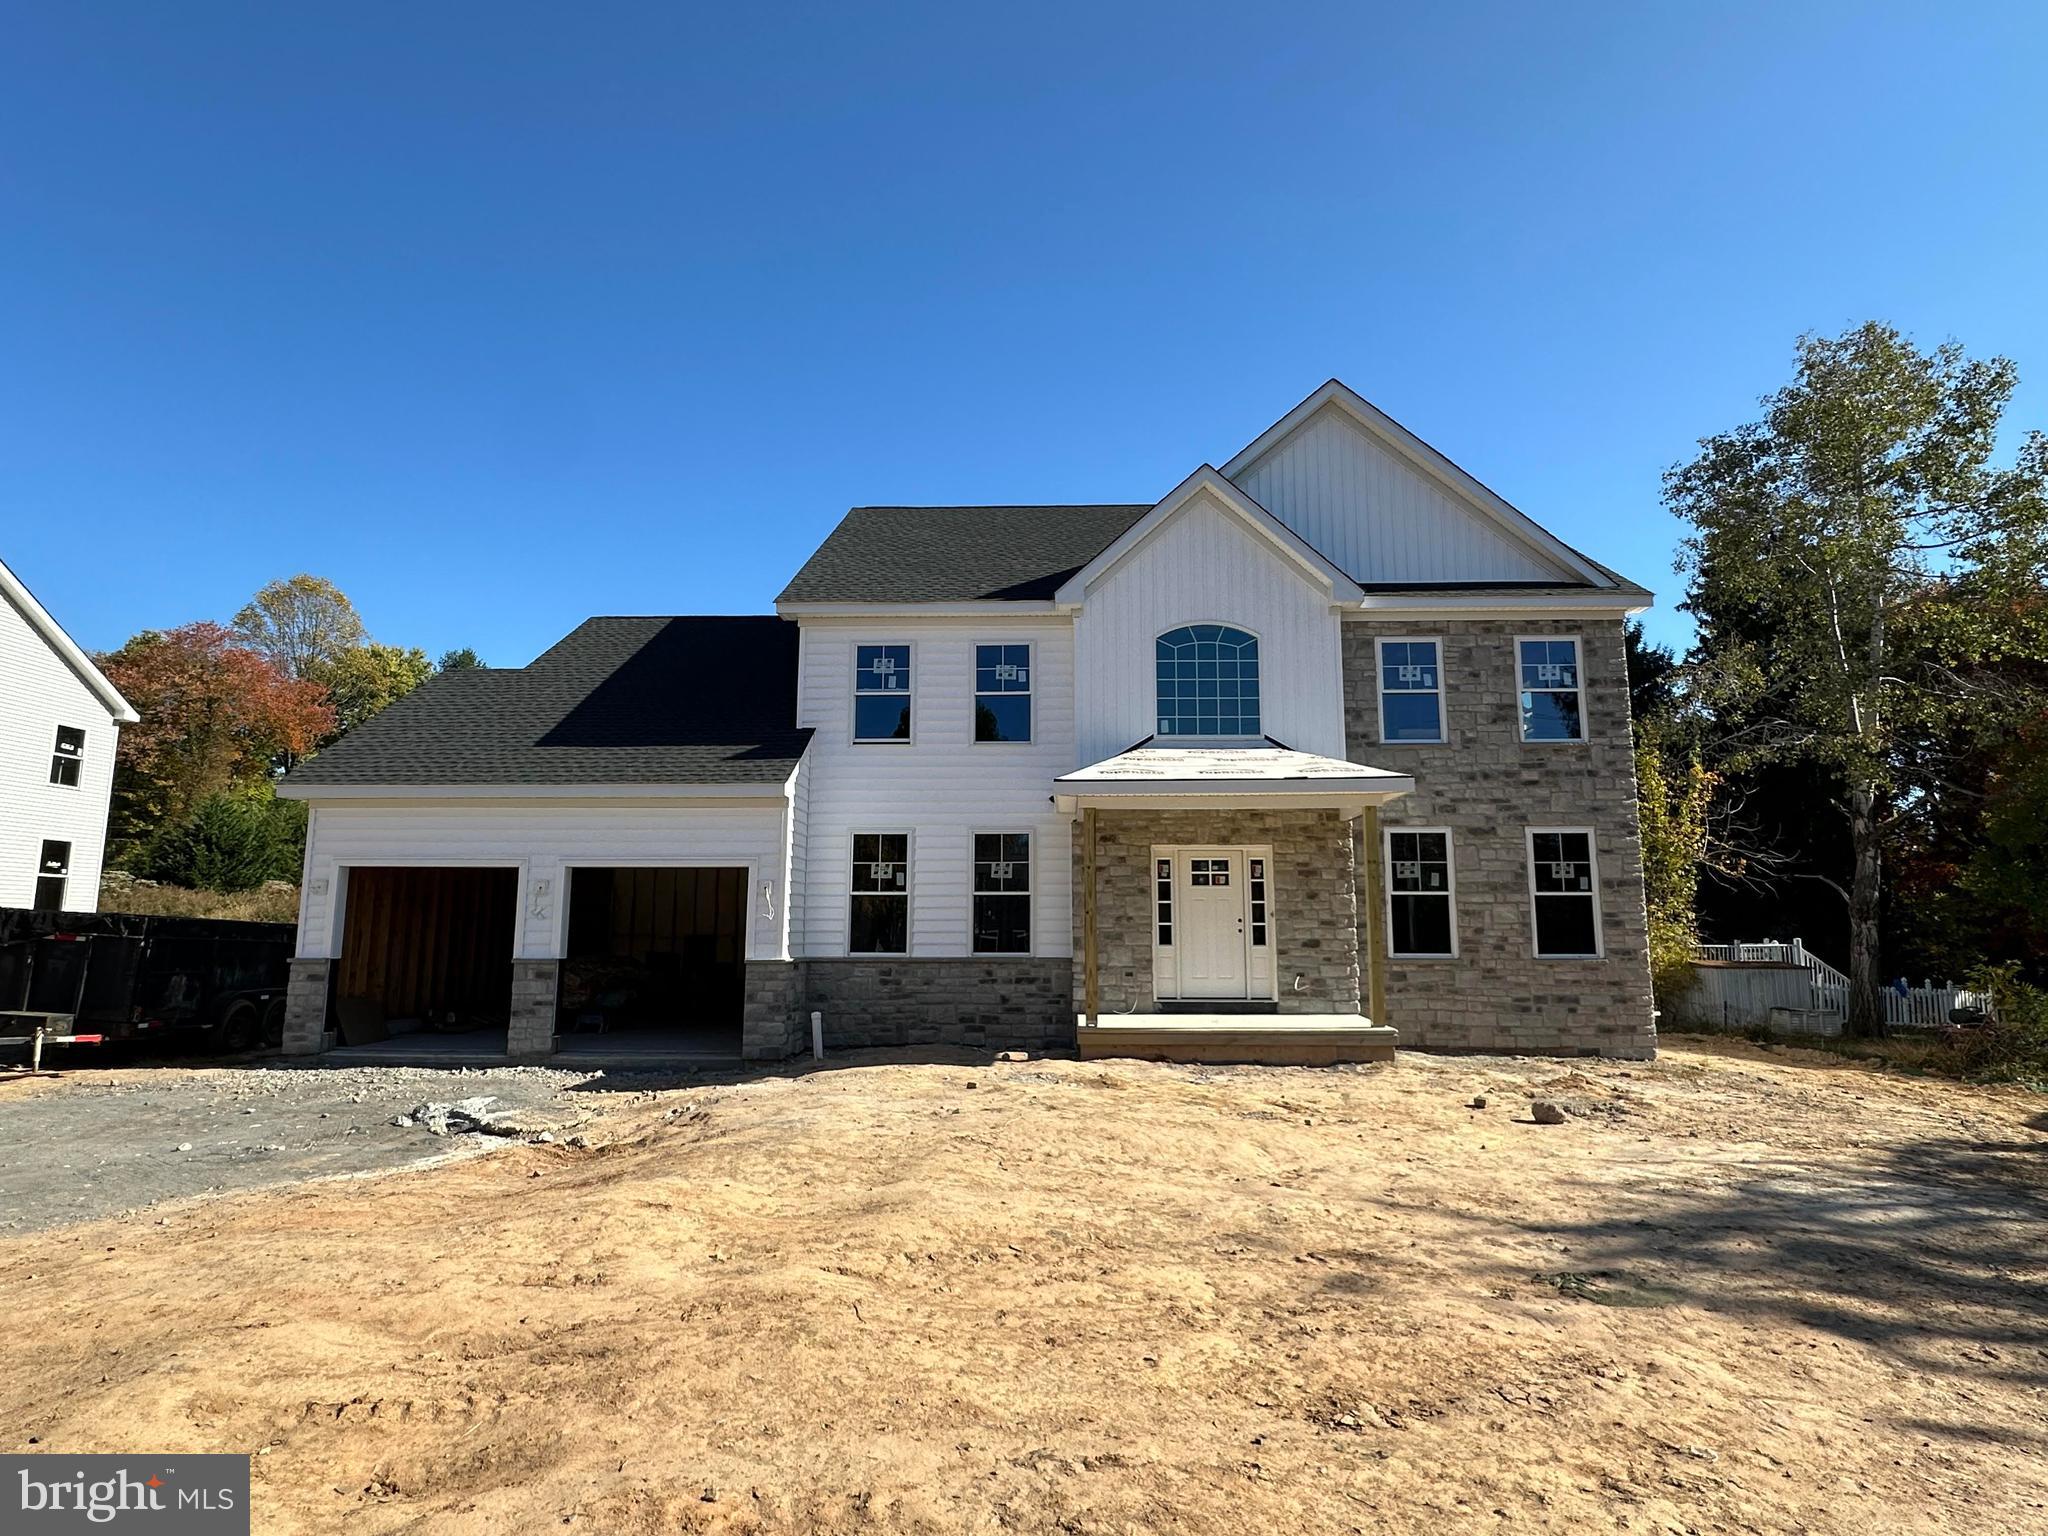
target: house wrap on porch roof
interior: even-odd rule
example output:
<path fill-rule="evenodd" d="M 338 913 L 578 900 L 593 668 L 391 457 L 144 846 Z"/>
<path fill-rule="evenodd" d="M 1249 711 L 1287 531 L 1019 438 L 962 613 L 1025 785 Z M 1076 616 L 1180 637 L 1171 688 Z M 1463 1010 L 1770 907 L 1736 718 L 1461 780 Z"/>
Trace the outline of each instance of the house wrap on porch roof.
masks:
<path fill-rule="evenodd" d="M 1204 997 L 1270 1000 L 1275 1012 L 1291 1012 L 1303 978 L 1288 986 L 1282 974 L 1293 961 L 1359 970 L 1358 935 L 1366 934 L 1370 1025 L 1385 1028 L 1385 944 L 1381 923 L 1356 919 L 1352 824 L 1363 821 L 1365 847 L 1379 847 L 1378 808 L 1415 790 L 1413 776 L 1286 747 L 1268 738 L 1258 745 L 1164 744 L 1151 737 L 1122 752 L 1054 779 L 1054 805 L 1079 822 L 1077 862 L 1081 938 L 1078 985 L 1087 1028 L 1097 1026 L 1104 1004 L 1103 952 L 1112 951 L 1111 1012 L 1137 1014 L 1193 1005 Z M 1206 990 L 1210 970 L 1188 975 L 1195 917 L 1206 922 L 1211 889 L 1236 878 L 1245 888 L 1219 903 L 1226 943 L 1232 926 L 1246 936 L 1242 948 L 1254 968 L 1270 931 L 1274 948 L 1264 956 L 1266 975 L 1242 990 Z M 1379 859 L 1367 858 L 1363 866 L 1367 912 L 1382 910 Z M 1320 926 L 1310 918 L 1319 901 L 1333 908 Z M 1334 939 L 1336 954 L 1313 952 Z"/>

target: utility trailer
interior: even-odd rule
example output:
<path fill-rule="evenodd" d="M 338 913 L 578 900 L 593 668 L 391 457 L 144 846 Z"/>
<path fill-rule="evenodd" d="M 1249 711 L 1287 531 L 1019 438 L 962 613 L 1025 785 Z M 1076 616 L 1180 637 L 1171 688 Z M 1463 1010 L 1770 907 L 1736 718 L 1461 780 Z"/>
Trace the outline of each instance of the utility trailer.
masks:
<path fill-rule="evenodd" d="M 238 1051 L 281 1039 L 290 959 L 295 943 L 294 925 L 115 913 L 87 914 L 0 908 L 0 1052 L 26 1046 L 34 1058 L 45 1044 L 99 1045 L 169 1037 L 200 1038 L 218 1049 Z"/>

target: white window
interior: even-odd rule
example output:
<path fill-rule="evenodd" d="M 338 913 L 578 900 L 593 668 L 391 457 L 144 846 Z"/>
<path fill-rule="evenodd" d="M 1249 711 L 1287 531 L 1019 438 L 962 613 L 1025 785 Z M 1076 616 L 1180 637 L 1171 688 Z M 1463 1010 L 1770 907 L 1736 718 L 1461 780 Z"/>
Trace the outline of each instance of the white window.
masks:
<path fill-rule="evenodd" d="M 1170 948 L 1173 944 L 1173 860 L 1169 857 L 1156 857 L 1155 862 L 1156 941 L 1160 948 Z"/>
<path fill-rule="evenodd" d="M 1455 911 L 1455 879 L 1449 828 L 1385 828 L 1384 833 L 1389 909 L 1389 955 L 1395 958 L 1448 958 L 1457 954 Z"/>
<path fill-rule="evenodd" d="M 1381 702 L 1381 740 L 1386 743 L 1440 743 L 1444 741 L 1440 642 L 1435 639 L 1389 638 L 1378 641 L 1378 673 Z"/>
<path fill-rule="evenodd" d="M 1159 636 L 1155 645 L 1157 734 L 1163 737 L 1255 737 L 1260 735 L 1260 687 L 1258 639 L 1242 630 L 1214 623 L 1178 627 Z"/>
<path fill-rule="evenodd" d="M 854 741 L 859 742 L 908 742 L 911 738 L 912 704 L 911 647 L 907 644 L 856 645 L 855 651 Z"/>
<path fill-rule="evenodd" d="M 975 742 L 1029 742 L 1032 738 L 1032 655 L 1029 643 L 979 644 L 975 646 Z"/>
<path fill-rule="evenodd" d="M 978 833 L 973 836 L 972 946 L 975 954 L 1029 954 L 1031 950 L 1031 863 L 1028 833 Z"/>
<path fill-rule="evenodd" d="M 906 954 L 908 950 L 909 876 L 909 835 L 905 833 L 855 833 L 852 838 L 852 864 L 848 951 L 855 954 Z"/>
<path fill-rule="evenodd" d="M 1533 931 L 1533 954 L 1540 958 L 1599 958 L 1602 953 L 1597 864 L 1592 830 L 1585 828 L 1531 828 L 1527 832 Z"/>
<path fill-rule="evenodd" d="M 85 739 L 85 731 L 81 728 L 58 726 L 56 732 L 49 781 L 53 784 L 76 788 L 80 783 Z"/>
<path fill-rule="evenodd" d="M 1579 643 L 1576 637 L 1523 637 L 1516 641 L 1522 740 L 1532 742 L 1574 742 L 1586 739 Z"/>
<path fill-rule="evenodd" d="M 34 892 L 34 907 L 38 910 L 54 911 L 63 910 L 72 846 L 68 841 L 46 840 L 41 843 L 40 857 Z"/>

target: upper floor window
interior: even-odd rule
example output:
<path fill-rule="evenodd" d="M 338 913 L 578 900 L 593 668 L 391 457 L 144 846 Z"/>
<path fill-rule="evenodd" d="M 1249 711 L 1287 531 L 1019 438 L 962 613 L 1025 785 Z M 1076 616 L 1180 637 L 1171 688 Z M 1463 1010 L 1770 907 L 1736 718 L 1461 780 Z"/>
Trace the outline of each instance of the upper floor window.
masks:
<path fill-rule="evenodd" d="M 1030 742 L 1032 735 L 1032 648 L 1027 644 L 978 644 L 975 648 L 975 741 L 980 742 Z"/>
<path fill-rule="evenodd" d="M 854 708 L 854 741 L 909 741 L 911 734 L 911 647 L 907 644 L 888 645 L 857 645 Z"/>
<path fill-rule="evenodd" d="M 1156 642 L 1157 728 L 1160 736 L 1213 737 L 1257 736 L 1261 733 L 1258 640 L 1242 630 L 1217 624 L 1185 625 L 1161 635 Z"/>
<path fill-rule="evenodd" d="M 1584 739 L 1583 694 L 1577 638 L 1519 638 L 1517 648 L 1520 700 L 1521 734 L 1523 741 L 1579 741 Z"/>
<path fill-rule="evenodd" d="M 55 742 L 49 778 L 51 783 L 75 788 L 80 783 L 85 737 L 83 728 L 60 726 L 56 730 Z"/>
<path fill-rule="evenodd" d="M 1381 639 L 1378 644 L 1382 742 L 1439 743 L 1444 741 L 1439 641 L 1433 639 Z"/>

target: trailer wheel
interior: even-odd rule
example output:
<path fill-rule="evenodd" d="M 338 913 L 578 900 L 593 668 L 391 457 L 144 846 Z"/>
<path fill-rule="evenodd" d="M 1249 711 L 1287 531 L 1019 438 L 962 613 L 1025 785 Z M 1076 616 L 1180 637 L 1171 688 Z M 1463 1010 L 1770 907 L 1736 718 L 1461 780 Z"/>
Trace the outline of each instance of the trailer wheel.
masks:
<path fill-rule="evenodd" d="M 260 1016 L 254 1004 L 246 1000 L 233 1003 L 224 1014 L 218 1027 L 218 1040 L 223 1050 L 232 1053 L 244 1052 L 254 1047 L 257 1041 L 261 1025 Z"/>
<path fill-rule="evenodd" d="M 278 996 L 265 1007 L 262 1020 L 263 1043 L 270 1047 L 281 1047 L 286 1015 L 286 999 Z"/>

